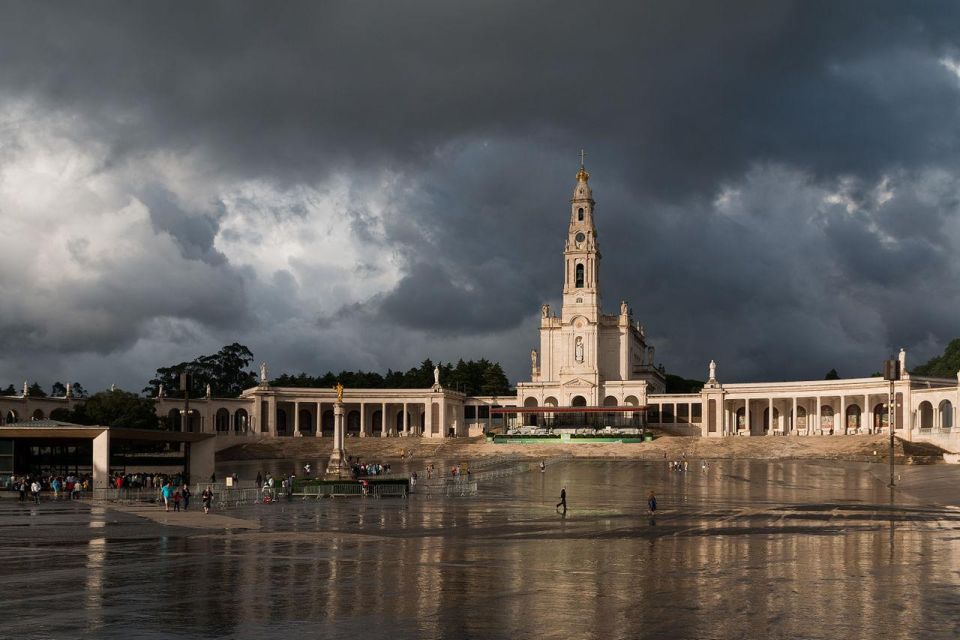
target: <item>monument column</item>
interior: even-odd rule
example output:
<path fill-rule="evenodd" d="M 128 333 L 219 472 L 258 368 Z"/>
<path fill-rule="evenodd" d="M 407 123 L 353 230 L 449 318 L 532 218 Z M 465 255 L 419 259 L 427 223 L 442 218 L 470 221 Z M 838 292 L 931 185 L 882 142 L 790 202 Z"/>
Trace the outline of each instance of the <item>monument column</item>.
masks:
<path fill-rule="evenodd" d="M 329 478 L 340 478 L 342 474 L 346 469 L 346 463 L 344 451 L 344 411 L 342 401 L 337 401 L 334 406 L 334 438 L 333 449 L 326 470 L 326 476 Z"/>
<path fill-rule="evenodd" d="M 769 435 L 773 435 L 775 429 L 774 418 L 774 414 L 773 399 L 772 397 L 768 399 L 768 421 Z"/>
<path fill-rule="evenodd" d="M 366 429 L 365 402 L 360 401 L 360 436 L 363 437 Z"/>
<path fill-rule="evenodd" d="M 382 402 L 382 412 L 381 437 L 387 437 L 388 433 L 389 426 L 391 422 L 388 418 L 387 408 L 388 406 L 387 402 Z"/>
<path fill-rule="evenodd" d="M 409 425 L 408 406 L 405 401 L 402 406 L 403 416 L 403 436 L 409 436 Z"/>
<path fill-rule="evenodd" d="M 322 407 L 322 402 L 318 401 L 316 404 L 316 428 L 315 437 L 322 437 L 322 418 L 323 414 Z"/>
<path fill-rule="evenodd" d="M 796 435 L 797 425 L 797 399 L 795 395 L 792 399 L 791 427 L 791 431 Z"/>
<path fill-rule="evenodd" d="M 745 401 L 745 427 L 748 436 L 752 435 L 752 431 L 750 417 L 749 397 Z"/>
<path fill-rule="evenodd" d="M 294 419 L 293 423 L 294 427 L 294 436 L 299 437 L 302 435 L 300 429 L 300 418 L 299 401 L 295 400 L 294 403 Z"/>
<path fill-rule="evenodd" d="M 277 408 L 275 398 L 272 397 L 268 400 L 263 400 L 267 410 L 267 429 L 270 436 L 277 437 L 276 424 Z"/>

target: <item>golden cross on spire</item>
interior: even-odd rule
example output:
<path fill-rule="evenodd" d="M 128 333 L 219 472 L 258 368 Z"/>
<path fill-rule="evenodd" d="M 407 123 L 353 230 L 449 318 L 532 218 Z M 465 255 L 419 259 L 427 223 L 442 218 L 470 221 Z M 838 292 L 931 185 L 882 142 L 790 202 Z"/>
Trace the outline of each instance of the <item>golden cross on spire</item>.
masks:
<path fill-rule="evenodd" d="M 581 149 L 580 154 L 581 168 L 585 167 L 584 166 L 585 158 L 586 153 L 585 153 L 584 149 Z"/>

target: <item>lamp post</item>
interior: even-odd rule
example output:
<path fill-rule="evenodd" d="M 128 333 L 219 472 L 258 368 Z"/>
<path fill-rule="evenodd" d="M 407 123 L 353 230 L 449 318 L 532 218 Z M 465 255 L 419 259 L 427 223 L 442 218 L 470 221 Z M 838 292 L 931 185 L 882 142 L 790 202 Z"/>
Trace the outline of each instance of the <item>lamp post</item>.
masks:
<path fill-rule="evenodd" d="M 889 452 L 890 474 L 889 487 L 892 489 L 895 485 L 894 452 L 895 441 L 894 443 L 895 419 L 894 403 L 895 395 L 894 382 L 901 379 L 900 362 L 896 359 L 884 360 L 884 379 L 889 382 L 888 399 L 887 409 L 888 415 L 889 441 Z"/>
<path fill-rule="evenodd" d="M 182 372 L 180 375 L 180 388 L 184 393 L 184 408 L 180 410 L 182 431 L 189 431 L 191 426 L 190 417 L 193 410 L 189 409 L 190 389 L 193 379 L 192 374 L 188 372 Z"/>

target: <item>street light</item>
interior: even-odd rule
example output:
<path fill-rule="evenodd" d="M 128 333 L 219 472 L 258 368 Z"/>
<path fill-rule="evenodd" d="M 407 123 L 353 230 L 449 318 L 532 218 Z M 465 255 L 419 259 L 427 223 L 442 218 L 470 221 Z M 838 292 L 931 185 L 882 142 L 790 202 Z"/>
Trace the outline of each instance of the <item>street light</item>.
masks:
<path fill-rule="evenodd" d="M 884 360 L 884 373 L 883 378 L 889 382 L 888 401 L 887 407 L 889 435 L 890 478 L 889 485 L 891 489 L 895 486 L 894 453 L 894 438 L 895 422 L 894 399 L 894 386 L 895 382 L 901 379 L 900 361 L 896 359 Z"/>
<path fill-rule="evenodd" d="M 193 377 L 191 373 L 187 372 L 181 372 L 180 377 L 180 390 L 184 392 L 184 409 L 180 409 L 182 431 L 190 431 L 190 416 L 193 411 L 189 407 L 190 388 L 193 381 Z"/>

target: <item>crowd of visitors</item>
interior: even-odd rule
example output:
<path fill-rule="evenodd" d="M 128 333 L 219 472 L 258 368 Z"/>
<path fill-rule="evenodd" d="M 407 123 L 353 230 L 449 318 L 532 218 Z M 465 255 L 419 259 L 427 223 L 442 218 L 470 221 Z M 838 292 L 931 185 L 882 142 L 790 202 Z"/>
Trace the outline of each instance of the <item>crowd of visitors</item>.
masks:
<path fill-rule="evenodd" d="M 28 498 L 36 504 L 40 503 L 41 496 L 45 495 L 52 499 L 57 500 L 63 499 L 78 500 L 86 496 L 92 487 L 92 478 L 89 474 L 80 476 L 72 474 L 62 475 L 46 474 L 28 476 L 7 476 L 3 484 L 9 489 L 18 492 L 20 502 L 25 503 Z"/>

